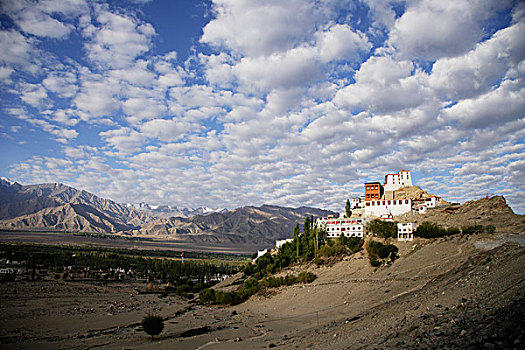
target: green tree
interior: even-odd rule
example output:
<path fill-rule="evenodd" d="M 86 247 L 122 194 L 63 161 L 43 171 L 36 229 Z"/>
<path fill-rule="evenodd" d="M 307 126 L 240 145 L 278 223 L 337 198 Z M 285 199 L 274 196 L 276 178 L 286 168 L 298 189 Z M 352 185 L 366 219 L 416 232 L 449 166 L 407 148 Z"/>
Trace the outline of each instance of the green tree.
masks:
<path fill-rule="evenodd" d="M 345 209 L 347 219 L 348 218 L 351 216 L 351 207 L 350 202 L 347 198 Z"/>
<path fill-rule="evenodd" d="M 151 340 L 152 342 L 155 335 L 159 335 L 162 331 L 164 327 L 164 321 L 162 317 L 157 315 L 149 315 L 149 314 L 143 318 L 142 323 L 141 323 L 144 331 L 151 336 Z"/>
<path fill-rule="evenodd" d="M 300 252 L 300 239 L 299 234 L 300 236 L 300 230 L 299 223 L 296 223 L 296 225 L 294 229 L 294 243 L 296 247 L 296 260 L 299 256 Z"/>
<path fill-rule="evenodd" d="M 388 222 L 377 219 L 375 219 L 367 224 L 367 230 L 373 234 L 379 237 L 384 238 L 392 238 L 397 236 L 397 226 L 395 222 Z"/>

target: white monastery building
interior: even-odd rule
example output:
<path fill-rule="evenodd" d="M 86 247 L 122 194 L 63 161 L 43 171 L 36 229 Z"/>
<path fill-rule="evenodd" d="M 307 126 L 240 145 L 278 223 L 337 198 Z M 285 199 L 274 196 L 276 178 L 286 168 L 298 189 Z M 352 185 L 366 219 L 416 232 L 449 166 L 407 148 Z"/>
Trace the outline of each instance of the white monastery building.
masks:
<path fill-rule="evenodd" d="M 284 245 L 284 244 L 289 243 L 294 241 L 294 239 L 292 238 L 289 239 L 277 240 L 276 241 L 275 247 L 278 249 Z"/>
<path fill-rule="evenodd" d="M 413 235 L 415 228 L 415 224 L 413 223 L 398 223 L 397 226 L 398 229 L 397 233 L 397 237 L 398 241 L 413 241 L 414 236 Z"/>
<path fill-rule="evenodd" d="M 379 217 L 384 214 L 390 214 L 394 216 L 400 215 L 412 211 L 412 199 L 396 199 L 394 200 L 377 200 L 369 201 L 365 202 L 364 216 L 368 217 L 372 216 Z"/>
<path fill-rule="evenodd" d="M 385 175 L 384 191 L 394 191 L 400 188 L 407 186 L 412 186 L 412 181 L 410 171 L 406 170 L 402 170 L 395 174 L 389 174 Z"/>
<path fill-rule="evenodd" d="M 337 238 L 342 234 L 347 237 L 356 237 L 363 238 L 363 219 L 357 218 L 338 218 L 329 217 L 317 219 L 317 223 L 318 227 L 323 227 L 326 229 L 328 238 Z"/>

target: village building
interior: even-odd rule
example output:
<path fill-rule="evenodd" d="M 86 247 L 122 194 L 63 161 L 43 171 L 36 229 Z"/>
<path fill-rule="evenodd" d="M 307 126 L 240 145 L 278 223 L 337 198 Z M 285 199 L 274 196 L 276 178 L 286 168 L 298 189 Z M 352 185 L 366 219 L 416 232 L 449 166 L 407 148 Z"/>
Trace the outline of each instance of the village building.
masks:
<path fill-rule="evenodd" d="M 336 238 L 341 236 L 341 234 L 347 237 L 356 237 L 363 238 L 363 219 L 357 218 L 336 218 L 332 217 L 322 218 L 316 220 L 317 226 L 326 230 L 328 238 Z"/>
<path fill-rule="evenodd" d="M 413 223 L 398 223 L 397 226 L 397 237 L 398 241 L 412 241 L 414 237 L 415 224 Z"/>

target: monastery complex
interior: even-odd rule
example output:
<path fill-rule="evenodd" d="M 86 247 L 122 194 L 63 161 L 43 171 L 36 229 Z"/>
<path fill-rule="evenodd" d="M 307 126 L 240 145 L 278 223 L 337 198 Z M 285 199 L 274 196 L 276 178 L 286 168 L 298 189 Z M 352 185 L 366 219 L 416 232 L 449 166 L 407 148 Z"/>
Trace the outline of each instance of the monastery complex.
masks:
<path fill-rule="evenodd" d="M 442 199 L 437 196 L 427 194 L 418 187 L 413 186 L 411 174 L 409 170 L 400 170 L 397 174 L 386 174 L 383 183 L 376 181 L 364 183 L 364 195 L 351 199 L 351 216 L 346 218 L 346 213 L 341 213 L 338 218 L 331 216 L 317 220 L 317 225 L 326 229 L 329 238 L 334 238 L 344 235 L 348 237 L 364 238 L 364 225 L 368 220 L 378 219 L 388 221 L 393 221 L 394 217 L 410 212 L 425 213 L 428 208 L 433 208 L 441 204 Z M 413 241 L 413 233 L 416 226 L 412 223 L 398 223 L 398 241 Z"/>

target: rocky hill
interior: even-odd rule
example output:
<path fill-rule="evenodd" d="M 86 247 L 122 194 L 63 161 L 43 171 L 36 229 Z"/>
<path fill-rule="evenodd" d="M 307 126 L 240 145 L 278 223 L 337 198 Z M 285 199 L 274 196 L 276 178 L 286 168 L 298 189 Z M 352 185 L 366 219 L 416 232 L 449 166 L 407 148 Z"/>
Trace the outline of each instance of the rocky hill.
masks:
<path fill-rule="evenodd" d="M 242 243 L 259 244 L 263 246 L 274 244 L 276 239 L 290 238 L 293 233 L 295 224 L 303 222 L 306 216 L 321 217 L 336 213 L 320 209 L 304 207 L 294 209 L 267 205 L 259 207 L 248 206 L 221 213 L 214 213 L 207 215 L 200 215 L 189 218 L 172 217 L 159 219 L 145 224 L 138 230 L 133 231 L 133 234 L 154 235 L 176 235 L 181 238 L 192 238 L 211 243 Z"/>
<path fill-rule="evenodd" d="M 318 217 L 336 213 L 314 208 L 289 208 L 265 205 L 261 207 L 244 207 L 229 211 L 214 212 L 204 208 L 194 210 L 191 217 L 165 217 L 166 212 L 156 216 L 153 210 L 137 210 L 128 205 L 123 205 L 62 184 L 42 184 L 25 186 L 5 179 L 0 179 L 0 229 L 15 230 L 36 230 L 111 233 L 130 235 L 144 235 L 156 237 L 164 237 L 202 244 L 238 245 L 243 244 L 269 246 L 279 239 L 290 237 L 297 222 L 302 223 L 307 215 Z M 205 213 L 212 212 L 206 215 L 195 215 L 200 212 Z"/>
<path fill-rule="evenodd" d="M 441 205 L 450 204 L 444 200 L 440 197 L 434 194 L 429 193 L 418 186 L 406 186 L 391 192 L 386 192 L 384 195 L 384 199 L 407 199 L 418 200 L 427 198 L 432 197 L 436 197 L 439 199 L 437 203 Z"/>
<path fill-rule="evenodd" d="M 413 213 L 397 216 L 396 220 L 402 222 L 415 222 L 416 225 L 426 221 L 437 223 L 446 227 L 457 227 L 473 225 L 494 225 L 498 232 L 507 232 L 519 234 L 525 232 L 525 215 L 515 214 L 507 204 L 505 198 L 501 196 L 494 196 L 492 197 L 469 201 L 463 204 L 452 204 L 430 209 L 424 214 L 417 214 Z"/>
<path fill-rule="evenodd" d="M 156 218 L 147 213 L 129 208 L 110 200 L 101 198 L 85 191 L 61 184 L 54 184 L 23 185 L 4 179 L 0 179 L 0 228 L 7 229 L 44 229 L 65 231 L 113 233 L 138 228 L 142 224 Z"/>

